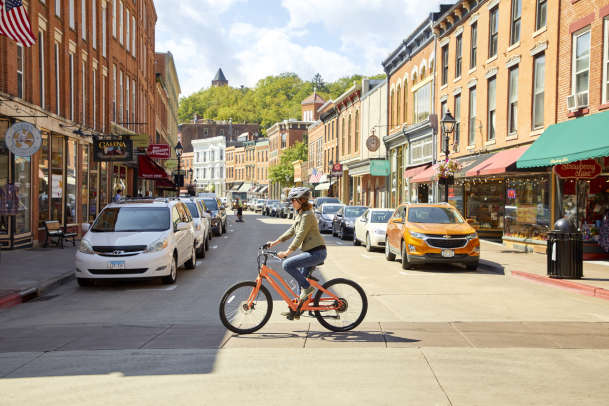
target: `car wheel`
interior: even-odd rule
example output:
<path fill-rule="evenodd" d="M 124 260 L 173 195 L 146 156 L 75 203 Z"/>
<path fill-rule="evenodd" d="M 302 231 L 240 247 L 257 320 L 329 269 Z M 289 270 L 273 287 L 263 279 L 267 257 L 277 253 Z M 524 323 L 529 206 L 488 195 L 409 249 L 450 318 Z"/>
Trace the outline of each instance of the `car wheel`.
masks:
<path fill-rule="evenodd" d="M 197 250 L 197 254 L 196 252 L 197 258 L 205 258 L 206 254 L 206 250 L 205 248 L 207 244 L 207 240 L 205 238 L 201 245 Z"/>
<path fill-rule="evenodd" d="M 94 284 L 94 280 L 87 278 L 77 278 L 77 282 L 80 287 L 89 287 L 93 285 Z"/>
<path fill-rule="evenodd" d="M 224 234 L 226 233 L 226 221 L 222 226 L 221 233 Z"/>
<path fill-rule="evenodd" d="M 208 232 L 208 240 L 211 241 L 214 233 L 214 231 L 210 226 L 210 230 Z M 209 248 L 209 245 L 206 247 Z"/>
<path fill-rule="evenodd" d="M 465 264 L 467 270 L 477 270 L 477 269 L 479 265 L 479 261 L 475 261 L 477 262 Z"/>
<path fill-rule="evenodd" d="M 345 230 L 344 226 L 341 226 L 340 230 L 339 237 L 341 240 L 345 240 Z"/>
<path fill-rule="evenodd" d="M 412 268 L 412 265 L 410 264 L 408 260 L 408 256 L 406 248 L 406 244 L 402 241 L 401 248 L 401 261 L 402 269 L 406 270 Z"/>
<path fill-rule="evenodd" d="M 208 233 L 208 237 L 206 239 L 205 246 L 205 250 L 208 251 L 209 249 L 209 240 L 210 242 L 212 238 L 211 234 L 213 233 L 209 232 Z"/>
<path fill-rule="evenodd" d="M 177 278 L 177 259 L 175 256 L 172 258 L 171 265 L 170 274 L 164 277 L 163 278 L 162 280 L 164 284 L 173 284 L 176 282 Z"/>
<path fill-rule="evenodd" d="M 360 241 L 357 238 L 355 230 L 354 229 L 353 236 L 353 244 L 354 246 L 358 246 L 360 245 Z"/>
<path fill-rule="evenodd" d="M 335 230 L 334 223 L 332 226 L 332 236 L 336 237 L 337 235 L 336 231 Z"/>
<path fill-rule="evenodd" d="M 187 269 L 195 269 L 196 267 L 196 260 L 197 258 L 196 253 L 196 249 L 194 245 L 193 246 L 191 252 L 191 256 L 189 260 L 187 262 L 186 260 L 185 267 Z"/>
<path fill-rule="evenodd" d="M 395 254 L 392 253 L 389 246 L 388 239 L 386 239 L 385 244 L 385 257 L 387 261 L 394 261 L 395 259 Z"/>
<path fill-rule="evenodd" d="M 366 250 L 369 252 L 373 251 L 372 250 L 372 248 L 369 234 L 367 232 L 366 237 Z"/>

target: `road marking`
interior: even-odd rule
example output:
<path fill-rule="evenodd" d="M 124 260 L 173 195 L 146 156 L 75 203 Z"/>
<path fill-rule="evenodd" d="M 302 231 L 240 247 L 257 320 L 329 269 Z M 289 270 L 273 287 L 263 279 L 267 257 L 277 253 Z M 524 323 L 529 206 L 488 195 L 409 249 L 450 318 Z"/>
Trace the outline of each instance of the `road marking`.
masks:
<path fill-rule="evenodd" d="M 217 249 L 218 247 L 219 246 L 215 245 L 210 248 L 214 249 Z"/>
<path fill-rule="evenodd" d="M 230 238 L 227 236 L 222 237 L 225 239 L 226 239 Z"/>
<path fill-rule="evenodd" d="M 171 291 L 176 289 L 177 288 L 177 284 L 173 284 L 173 285 L 167 287 L 161 288 L 143 289 L 145 288 L 139 289 L 129 289 L 125 290 L 126 292 L 133 291 L 137 291 L 141 292 L 142 290 L 151 291 Z"/>
<path fill-rule="evenodd" d="M 339 245 L 343 245 L 343 243 L 337 241 L 336 244 Z"/>

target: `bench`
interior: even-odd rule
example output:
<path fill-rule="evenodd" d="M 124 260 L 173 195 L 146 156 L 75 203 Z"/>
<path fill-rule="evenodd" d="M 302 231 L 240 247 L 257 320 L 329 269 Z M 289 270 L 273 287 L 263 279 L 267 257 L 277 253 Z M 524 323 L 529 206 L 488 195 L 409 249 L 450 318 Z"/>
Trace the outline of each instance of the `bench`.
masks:
<path fill-rule="evenodd" d="M 67 232 L 66 228 L 61 226 L 58 220 L 54 220 L 52 221 L 44 221 L 44 226 L 46 233 L 46 237 L 44 247 L 48 247 L 49 241 L 53 240 L 52 242 L 58 247 L 64 248 L 64 240 L 71 240 L 75 247 L 75 238 L 77 235 L 77 233 L 73 233 Z"/>

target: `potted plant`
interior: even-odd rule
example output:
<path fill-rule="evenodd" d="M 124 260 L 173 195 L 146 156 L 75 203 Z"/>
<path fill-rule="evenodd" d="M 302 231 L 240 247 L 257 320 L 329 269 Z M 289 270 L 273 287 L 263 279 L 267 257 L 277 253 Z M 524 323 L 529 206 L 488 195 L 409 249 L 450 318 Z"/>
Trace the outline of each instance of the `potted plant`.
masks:
<path fill-rule="evenodd" d="M 439 183 L 443 184 L 447 183 L 452 185 L 454 182 L 454 177 L 457 172 L 462 168 L 461 164 L 455 160 L 449 158 L 444 161 L 438 163 L 435 168 L 435 172 L 434 179 L 438 180 Z"/>

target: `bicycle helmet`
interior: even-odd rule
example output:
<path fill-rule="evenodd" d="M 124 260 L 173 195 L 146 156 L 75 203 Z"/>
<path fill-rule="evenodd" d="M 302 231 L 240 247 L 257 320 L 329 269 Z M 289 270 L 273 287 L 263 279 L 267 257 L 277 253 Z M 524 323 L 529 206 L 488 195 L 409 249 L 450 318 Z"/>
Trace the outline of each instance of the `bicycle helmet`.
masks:
<path fill-rule="evenodd" d="M 290 190 L 290 191 L 287 198 L 289 200 L 295 199 L 308 198 L 310 192 L 309 188 L 303 187 L 295 187 Z"/>

